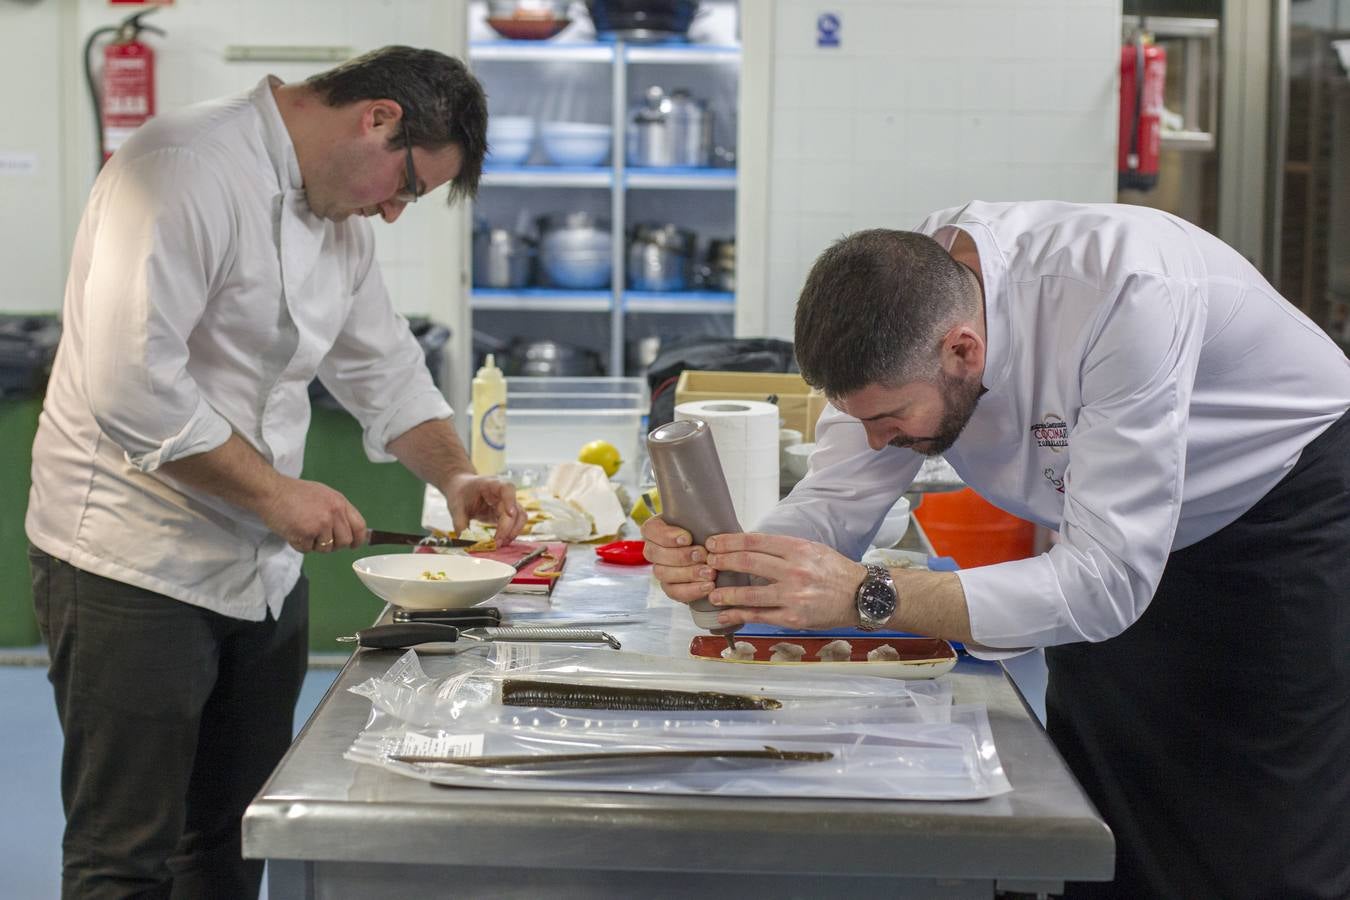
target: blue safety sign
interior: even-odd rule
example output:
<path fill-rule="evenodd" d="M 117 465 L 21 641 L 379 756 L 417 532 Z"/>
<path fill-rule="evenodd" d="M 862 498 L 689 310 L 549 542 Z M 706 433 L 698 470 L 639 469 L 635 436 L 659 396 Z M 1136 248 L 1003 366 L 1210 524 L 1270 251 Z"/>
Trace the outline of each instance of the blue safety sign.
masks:
<path fill-rule="evenodd" d="M 839 15 L 834 13 L 821 13 L 817 18 L 817 47 L 840 47 L 840 32 L 841 24 Z"/>

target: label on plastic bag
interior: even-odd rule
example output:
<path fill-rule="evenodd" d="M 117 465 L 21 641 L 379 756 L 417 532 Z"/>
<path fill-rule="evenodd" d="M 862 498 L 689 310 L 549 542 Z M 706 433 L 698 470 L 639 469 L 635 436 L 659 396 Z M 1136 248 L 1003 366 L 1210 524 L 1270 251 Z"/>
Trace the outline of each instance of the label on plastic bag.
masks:
<path fill-rule="evenodd" d="M 446 757 L 456 758 L 483 755 L 484 734 L 453 734 L 440 731 L 430 735 L 411 732 L 404 735 L 398 755 Z"/>
<path fill-rule="evenodd" d="M 493 664 L 497 669 L 507 672 L 540 665 L 541 657 L 539 645 L 517 643 L 498 643 L 494 645 L 494 653 Z"/>

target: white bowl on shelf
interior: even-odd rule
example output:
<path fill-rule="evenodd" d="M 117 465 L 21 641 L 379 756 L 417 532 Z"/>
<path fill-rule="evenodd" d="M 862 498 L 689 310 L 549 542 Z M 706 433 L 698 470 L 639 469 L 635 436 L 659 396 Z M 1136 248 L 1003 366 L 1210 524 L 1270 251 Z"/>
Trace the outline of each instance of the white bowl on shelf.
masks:
<path fill-rule="evenodd" d="M 521 165 L 528 159 L 533 149 L 536 133 L 536 123 L 534 118 L 523 116 L 490 117 L 487 132 L 489 151 L 487 162 L 496 165 Z"/>
<path fill-rule="evenodd" d="M 495 560 L 476 557 L 445 554 L 401 553 L 371 556 L 353 561 L 352 567 L 359 579 L 376 595 L 387 602 L 405 609 L 425 610 L 456 609 L 470 607 L 495 595 L 508 585 L 517 572 L 511 565 Z"/>
<path fill-rule="evenodd" d="M 532 139 L 536 133 L 536 120 L 529 116 L 490 116 L 487 129 L 488 140 L 497 139 Z"/>
<path fill-rule="evenodd" d="M 519 166 L 524 164 L 531 154 L 533 148 L 532 141 L 518 140 L 500 140 L 495 142 L 489 142 L 489 151 L 486 158 L 486 162 L 491 165 L 510 166 Z"/>
<path fill-rule="evenodd" d="M 540 127 L 540 140 L 544 153 L 553 164 L 563 166 L 598 166 L 608 157 L 611 146 L 612 130 L 610 125 L 571 122 L 544 122 Z"/>

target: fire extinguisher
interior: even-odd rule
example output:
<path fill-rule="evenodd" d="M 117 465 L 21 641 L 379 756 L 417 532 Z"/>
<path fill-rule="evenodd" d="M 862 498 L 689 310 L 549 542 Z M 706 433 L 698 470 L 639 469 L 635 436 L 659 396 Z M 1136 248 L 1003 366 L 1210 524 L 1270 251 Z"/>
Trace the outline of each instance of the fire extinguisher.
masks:
<path fill-rule="evenodd" d="M 1139 29 L 1130 42 L 1122 46 L 1120 61 L 1119 143 L 1118 152 L 1118 189 L 1149 190 L 1156 186 L 1158 178 L 1161 122 L 1166 68 L 1166 51 Z"/>
<path fill-rule="evenodd" d="M 164 36 L 163 30 L 142 23 L 141 18 L 157 10 L 152 8 L 129 16 L 116 26 L 101 27 L 89 35 L 84 48 L 85 73 L 94 111 L 98 150 L 98 167 L 102 166 L 130 135 L 137 128 L 155 114 L 154 76 L 154 50 L 139 39 L 142 31 Z M 103 46 L 101 75 L 96 81 L 90 55 L 99 38 L 110 33 L 115 36 Z"/>

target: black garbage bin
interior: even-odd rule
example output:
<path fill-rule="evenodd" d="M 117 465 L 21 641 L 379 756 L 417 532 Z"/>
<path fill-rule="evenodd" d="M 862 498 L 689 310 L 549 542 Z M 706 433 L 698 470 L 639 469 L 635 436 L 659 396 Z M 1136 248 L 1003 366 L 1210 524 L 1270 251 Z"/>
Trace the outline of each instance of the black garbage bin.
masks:
<path fill-rule="evenodd" d="M 410 328 L 423 350 L 428 367 L 436 384 L 440 387 L 443 350 L 452 333 L 447 327 L 423 317 L 410 317 L 408 320 Z M 340 405 L 331 395 L 317 378 L 310 383 L 309 394 L 312 406 L 331 409 L 341 409 Z"/>
<path fill-rule="evenodd" d="M 31 473 L 31 451 L 48 376 L 62 329 L 57 315 L 10 315 L 0 315 L 0 436 L 0 544 L 0 646 L 33 646 L 41 640 L 33 612 L 24 520 L 27 507 Z"/>

